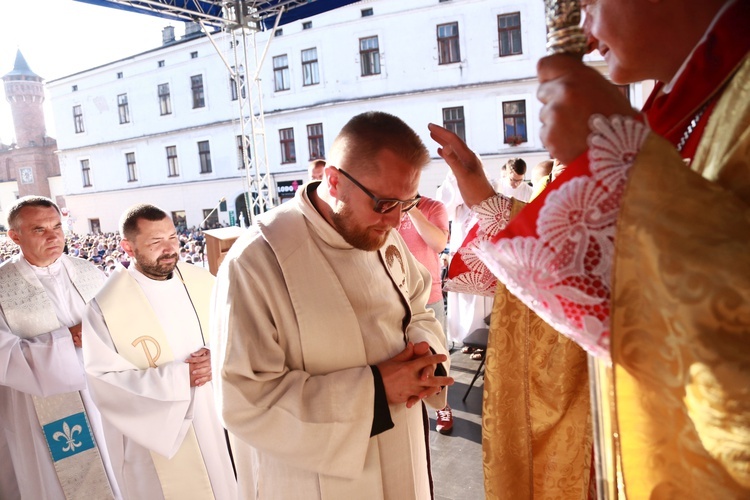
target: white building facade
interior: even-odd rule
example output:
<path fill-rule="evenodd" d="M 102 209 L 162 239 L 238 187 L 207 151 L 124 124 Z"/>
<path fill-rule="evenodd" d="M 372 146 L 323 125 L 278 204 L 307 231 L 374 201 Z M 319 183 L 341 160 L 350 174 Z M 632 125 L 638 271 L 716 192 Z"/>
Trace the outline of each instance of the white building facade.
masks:
<path fill-rule="evenodd" d="M 402 118 L 421 135 L 435 157 L 422 176 L 419 192 L 430 197 L 449 172 L 426 128 L 430 121 L 456 130 L 483 159 L 490 176 L 498 176 L 502 164 L 510 157 L 523 157 L 530 167 L 549 156 L 538 139 L 540 105 L 536 98 L 536 61 L 545 54 L 544 3 L 507 0 L 367 0 L 280 27 L 280 31 L 259 33 L 255 38 L 259 54 L 272 36 L 267 55 L 260 72 L 269 168 L 273 178 L 272 197 L 276 203 L 286 200 L 306 179 L 309 160 L 323 156 L 340 129 L 353 115 L 370 110 L 386 111 Z M 59 157 L 71 227 L 76 232 L 115 231 L 120 214 L 135 202 L 153 202 L 172 214 L 177 224 L 197 227 L 223 197 L 227 201 L 208 220 L 234 224 L 242 216 L 248 184 L 242 158 L 237 90 L 223 61 L 205 35 L 186 39 L 48 83 L 58 134 Z M 227 33 L 211 34 L 225 60 L 232 61 L 231 36 Z M 629 88 L 634 105 L 643 101 L 641 85 Z M 603 68 L 600 58 L 591 63 Z"/>

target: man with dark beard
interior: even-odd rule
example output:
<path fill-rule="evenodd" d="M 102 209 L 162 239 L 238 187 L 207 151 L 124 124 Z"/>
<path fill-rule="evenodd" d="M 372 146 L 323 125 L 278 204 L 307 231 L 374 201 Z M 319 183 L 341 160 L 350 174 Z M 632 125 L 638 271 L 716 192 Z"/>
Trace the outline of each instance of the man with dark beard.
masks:
<path fill-rule="evenodd" d="M 236 499 L 236 484 L 223 430 L 214 406 L 211 379 L 211 353 L 206 347 L 210 296 L 214 279 L 205 269 L 179 262 L 179 243 L 174 225 L 165 212 L 155 206 L 143 204 L 130 208 L 121 219 L 122 247 L 135 262 L 129 269 L 119 267 L 85 310 L 83 328 L 85 341 L 83 346 L 84 362 L 94 400 L 100 403 L 106 439 L 111 445 L 113 467 L 125 499 L 159 498 L 214 499 Z"/>
<path fill-rule="evenodd" d="M 424 499 L 432 498 L 423 399 L 437 410 L 446 406 L 444 386 L 450 385 L 444 335 L 432 311 L 425 308 L 431 291 L 431 274 L 415 260 L 396 230 L 404 212 L 415 207 L 419 199 L 417 191 L 421 169 L 429 162 L 429 152 L 414 131 L 393 115 L 370 111 L 349 120 L 333 143 L 321 182 L 312 182 L 297 192 L 295 199 L 261 216 L 257 224 L 235 243 L 219 270 L 214 301 L 212 343 L 216 361 L 213 367 L 223 417 L 228 430 L 239 439 L 234 450 L 242 498 L 338 499 L 343 498 Z"/>

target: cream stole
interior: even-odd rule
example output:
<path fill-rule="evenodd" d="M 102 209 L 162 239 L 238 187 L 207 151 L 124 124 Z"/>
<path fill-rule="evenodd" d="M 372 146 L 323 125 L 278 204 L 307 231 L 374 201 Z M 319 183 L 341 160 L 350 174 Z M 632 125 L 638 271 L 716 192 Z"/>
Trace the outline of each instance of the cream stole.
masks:
<path fill-rule="evenodd" d="M 295 202 L 283 205 L 263 215 L 258 222 L 260 231 L 273 250 L 283 274 L 298 323 L 304 360 L 305 371 L 314 375 L 325 374 L 340 370 L 368 365 L 362 335 L 356 315 L 343 288 L 331 266 L 309 236 L 309 230 L 304 217 Z M 319 474 L 320 487 L 324 498 L 361 498 L 363 494 L 372 494 L 382 490 L 382 478 L 379 468 L 364 469 L 362 476 L 356 481 Z M 401 256 L 392 233 L 380 253 L 383 263 L 391 263 L 385 267 L 405 301 L 404 290 L 405 270 L 398 263 Z M 370 444 L 365 463 L 380 464 L 378 446 Z M 306 335 L 309 331 L 326 332 L 326 337 Z M 310 283 L 320 290 L 326 293 L 311 293 Z M 336 345 L 337 355 L 331 356 L 331 345 Z"/>
<path fill-rule="evenodd" d="M 50 396 L 45 398 L 32 396 L 37 417 L 48 446 L 55 470 L 66 498 L 86 498 L 109 499 L 114 498 L 93 433 L 79 391 Z M 24 340 L 61 328 L 53 305 L 43 286 L 29 265 L 18 256 L 0 268 L 0 301 L 11 331 Z M 60 259 L 74 286 L 85 302 L 92 299 L 103 283 L 105 277 L 94 266 L 82 259 L 73 258 L 63 255 Z"/>
<path fill-rule="evenodd" d="M 118 267 L 96 298 L 107 324 L 112 339 L 119 354 L 141 369 L 155 368 L 174 360 L 169 343 L 156 315 L 141 288 L 125 268 Z M 160 481 L 165 500 L 190 498 L 213 499 L 214 495 L 193 426 L 191 424 L 176 455 L 169 459 L 155 452 L 150 453 Z M 214 278 L 208 272 L 190 265 L 179 265 L 172 279 L 180 279 L 184 284 L 196 310 L 203 331 L 208 331 L 208 319 L 210 299 Z"/>

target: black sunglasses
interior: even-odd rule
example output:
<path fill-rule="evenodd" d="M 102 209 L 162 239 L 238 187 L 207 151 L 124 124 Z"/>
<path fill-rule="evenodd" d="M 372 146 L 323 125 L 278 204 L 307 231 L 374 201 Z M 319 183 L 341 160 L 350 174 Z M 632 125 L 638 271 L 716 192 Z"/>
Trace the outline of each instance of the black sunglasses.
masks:
<path fill-rule="evenodd" d="M 374 204 L 373 210 L 377 213 L 384 214 L 390 212 L 400 205 L 401 209 L 401 212 L 407 212 L 416 206 L 421 198 L 419 194 L 414 198 L 409 200 L 404 200 L 380 198 L 375 196 L 361 184 L 349 174 L 342 169 L 338 168 L 336 169 L 341 173 L 373 200 Z"/>

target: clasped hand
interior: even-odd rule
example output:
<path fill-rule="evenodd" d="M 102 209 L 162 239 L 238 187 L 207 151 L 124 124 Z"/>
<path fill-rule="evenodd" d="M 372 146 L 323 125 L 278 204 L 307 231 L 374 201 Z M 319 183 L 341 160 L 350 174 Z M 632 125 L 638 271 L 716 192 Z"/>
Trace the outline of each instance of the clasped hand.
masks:
<path fill-rule="evenodd" d="M 75 346 L 79 348 L 82 347 L 82 325 L 83 324 L 79 323 L 75 325 L 70 327 L 69 328 L 70 333 Z"/>
<path fill-rule="evenodd" d="M 447 356 L 443 354 L 432 354 L 429 345 L 425 342 L 414 344 L 409 342 L 404 350 L 392 358 L 377 365 L 381 375 L 389 404 L 400 404 L 405 402 L 408 409 L 424 398 L 439 393 L 443 387 L 452 385 L 454 381 L 452 377 L 444 376 L 435 376 L 435 370 L 437 365 L 447 360 Z"/>
<path fill-rule="evenodd" d="M 199 387 L 212 380 L 211 365 L 211 357 L 210 350 L 204 347 L 193 353 L 184 362 L 189 364 L 190 376 L 190 387 Z"/>

